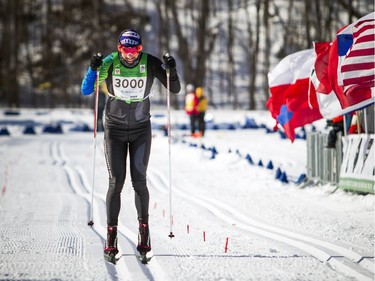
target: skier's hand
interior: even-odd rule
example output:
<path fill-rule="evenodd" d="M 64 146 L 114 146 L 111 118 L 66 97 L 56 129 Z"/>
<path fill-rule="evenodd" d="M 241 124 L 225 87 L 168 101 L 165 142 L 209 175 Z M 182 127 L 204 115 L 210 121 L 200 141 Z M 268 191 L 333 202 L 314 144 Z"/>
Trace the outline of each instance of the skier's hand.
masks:
<path fill-rule="evenodd" d="M 98 54 L 93 54 L 90 61 L 90 66 L 92 70 L 96 71 L 102 64 L 103 55 L 100 53 L 96 53 Z"/>
<path fill-rule="evenodd" d="M 176 62 L 174 58 L 167 53 L 163 56 L 164 64 L 165 68 L 167 69 L 171 69 L 171 70 L 176 68 Z"/>

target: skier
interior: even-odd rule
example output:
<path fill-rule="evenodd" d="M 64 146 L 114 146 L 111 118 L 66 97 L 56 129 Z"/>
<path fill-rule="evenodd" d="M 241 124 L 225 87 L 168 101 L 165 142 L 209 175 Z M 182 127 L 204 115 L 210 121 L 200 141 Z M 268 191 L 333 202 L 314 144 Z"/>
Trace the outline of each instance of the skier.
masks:
<path fill-rule="evenodd" d="M 105 244 L 104 253 L 108 260 L 114 262 L 115 256 L 118 252 L 117 245 L 117 228 L 121 202 L 120 195 L 124 184 L 126 173 L 126 159 L 129 152 L 130 158 L 130 171 L 132 183 L 135 193 L 135 203 L 139 224 L 138 244 L 137 249 L 143 259 L 151 249 L 151 245 L 149 229 L 149 192 L 147 186 L 146 175 L 151 146 L 150 100 L 149 95 L 155 76 L 166 88 L 167 84 L 166 68 L 170 70 L 170 92 L 177 94 L 181 87 L 177 72 L 175 59 L 167 54 L 163 57 L 164 63 L 153 55 L 143 52 L 142 42 L 140 34 L 133 29 L 126 29 L 120 34 L 116 51 L 110 54 L 103 59 L 101 54 L 96 54 L 92 56 L 88 70 L 82 82 L 81 91 L 83 95 L 89 95 L 94 92 L 97 73 L 99 70 L 99 84 L 105 81 L 109 92 L 105 110 L 104 139 L 104 149 L 109 177 L 109 185 L 106 198 L 107 218 L 107 239 Z"/>

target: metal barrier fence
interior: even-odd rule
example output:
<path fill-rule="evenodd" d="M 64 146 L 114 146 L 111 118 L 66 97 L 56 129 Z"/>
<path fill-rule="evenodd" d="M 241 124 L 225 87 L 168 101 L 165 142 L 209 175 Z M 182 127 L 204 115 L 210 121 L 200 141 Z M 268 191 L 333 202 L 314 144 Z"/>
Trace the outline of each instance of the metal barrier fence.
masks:
<path fill-rule="evenodd" d="M 326 148 L 328 135 L 327 133 L 316 132 L 312 133 L 307 133 L 307 177 L 315 182 L 319 182 L 325 184 L 327 183 L 338 184 L 340 175 L 340 169 L 342 161 L 343 153 L 342 147 L 341 134 L 339 133 L 337 137 L 336 147 L 332 149 L 333 148 Z"/>

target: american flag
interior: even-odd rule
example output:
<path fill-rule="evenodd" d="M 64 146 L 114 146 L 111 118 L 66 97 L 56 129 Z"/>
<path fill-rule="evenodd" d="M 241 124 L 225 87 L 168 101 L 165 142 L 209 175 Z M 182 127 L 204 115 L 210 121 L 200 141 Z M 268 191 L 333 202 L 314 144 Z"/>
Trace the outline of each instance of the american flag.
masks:
<path fill-rule="evenodd" d="M 344 114 L 347 110 L 342 108 L 338 99 L 330 84 L 328 73 L 329 56 L 329 52 L 331 48 L 331 42 L 315 42 L 314 47 L 316 55 L 316 59 L 314 65 L 312 73 L 311 71 L 310 79 L 315 90 L 316 97 L 319 110 L 322 116 L 326 118 L 331 119 L 337 116 Z M 309 99 L 313 99 L 312 98 L 315 92 L 310 89 Z M 313 103 L 311 103 L 311 107 L 313 107 Z"/>
<path fill-rule="evenodd" d="M 353 23 L 339 30 L 337 34 L 336 39 L 332 42 L 329 53 L 329 60 L 327 72 L 330 84 L 340 103 L 342 109 L 346 111 L 354 111 L 374 103 L 375 97 L 374 73 L 375 67 L 374 63 L 375 59 L 374 52 L 374 27 L 375 13 L 372 12 Z"/>
<path fill-rule="evenodd" d="M 338 53 L 339 57 L 338 68 L 338 84 L 343 86 L 343 91 L 345 95 L 350 95 L 351 92 L 361 89 L 367 91 L 371 91 L 371 88 L 374 88 L 375 74 L 375 19 L 374 17 L 375 13 L 371 13 L 346 27 L 337 34 Z"/>

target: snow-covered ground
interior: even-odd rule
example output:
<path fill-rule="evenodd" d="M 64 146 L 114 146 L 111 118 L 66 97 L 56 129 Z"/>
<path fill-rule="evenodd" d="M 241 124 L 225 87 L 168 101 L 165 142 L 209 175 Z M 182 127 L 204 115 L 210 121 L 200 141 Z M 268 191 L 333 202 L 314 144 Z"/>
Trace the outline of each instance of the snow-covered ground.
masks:
<path fill-rule="evenodd" d="M 101 254 L 105 236 L 105 197 L 108 179 L 103 152 L 103 133 L 99 133 L 96 140 L 94 215 L 94 228 L 87 226 L 90 214 L 93 165 L 93 133 L 81 131 L 85 124 L 92 124 L 92 114 L 86 110 L 22 110 L 19 115 L 4 115 L 1 111 L 0 128 L 7 128 L 11 136 L 0 136 L 0 280 L 374 280 L 374 195 L 361 196 L 337 190 L 332 186 L 317 186 L 301 188 L 293 182 L 306 171 L 306 142 L 298 138 L 293 144 L 276 133 L 266 133 L 265 129 L 240 129 L 246 117 L 272 128 L 274 122 L 267 111 L 251 112 L 213 111 L 208 114 L 209 125 L 218 124 L 219 130 L 208 130 L 204 139 L 192 139 L 186 130 L 179 130 L 188 120 L 182 111 L 171 112 L 174 125 L 171 149 L 171 192 L 170 194 L 168 140 L 163 131 L 156 128 L 165 122 L 164 111 L 153 110 L 154 134 L 148 174 L 150 195 L 150 214 L 151 234 L 154 257 L 148 265 L 140 264 L 135 255 L 137 225 L 131 181 L 128 176 L 123 192 L 119 229 L 120 258 L 116 266 L 105 262 Z M 63 134 L 42 133 L 42 129 L 56 122 L 62 124 Z M 277 167 L 287 174 L 289 183 L 284 183 L 275 178 Z M 24 134 L 22 130 L 31 125 L 36 131 L 35 135 Z M 247 155 L 251 156 L 254 166 L 245 159 Z M 228 125 L 234 125 L 235 129 L 222 129 Z M 273 169 L 265 168 L 272 161 Z M 168 238 L 171 230 L 176 237 Z M 212 147 L 219 152 L 213 156 Z M 263 166 L 257 165 L 261 159 Z"/>

